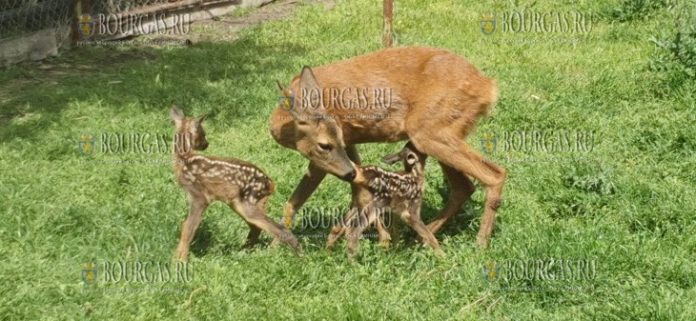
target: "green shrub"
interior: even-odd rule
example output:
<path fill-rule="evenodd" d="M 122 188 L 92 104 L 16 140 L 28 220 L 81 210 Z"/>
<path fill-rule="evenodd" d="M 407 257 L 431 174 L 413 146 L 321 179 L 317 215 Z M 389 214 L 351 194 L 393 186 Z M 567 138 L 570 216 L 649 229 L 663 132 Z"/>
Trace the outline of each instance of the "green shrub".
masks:
<path fill-rule="evenodd" d="M 662 71 L 670 73 L 680 82 L 685 76 L 689 78 L 696 78 L 696 3 L 692 2 L 688 5 L 678 10 L 678 16 L 674 33 L 666 36 L 656 37 L 650 39 L 656 45 L 657 51 L 650 61 L 650 68 L 654 71 Z"/>
<path fill-rule="evenodd" d="M 670 6 L 671 0 L 624 0 L 619 7 L 613 9 L 610 14 L 610 17 L 614 20 L 622 22 L 635 20 L 645 18 L 650 16 L 659 9 Z"/>

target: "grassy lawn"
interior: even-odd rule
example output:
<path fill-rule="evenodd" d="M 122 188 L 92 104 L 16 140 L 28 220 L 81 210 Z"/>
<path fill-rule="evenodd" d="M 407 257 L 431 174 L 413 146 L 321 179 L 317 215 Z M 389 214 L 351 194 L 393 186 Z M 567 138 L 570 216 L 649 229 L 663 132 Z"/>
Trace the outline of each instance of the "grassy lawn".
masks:
<path fill-rule="evenodd" d="M 559 1 L 555 4 L 506 2 L 395 0 L 395 29 L 397 46 L 422 45 L 447 48 L 467 58 L 487 75 L 498 80 L 501 96 L 493 116 L 481 120 L 468 142 L 509 171 L 491 247 L 483 251 L 474 245 L 485 196 L 480 186 L 458 216 L 437 236 L 448 256 L 440 259 L 415 241 L 415 233 L 404 230 L 403 242 L 385 251 L 373 239 L 363 240 L 356 263 L 347 259 L 343 242 L 333 253 L 323 249 L 329 227 L 320 220 L 340 216 L 350 201 L 350 186 L 334 177 L 327 178 L 296 218 L 294 232 L 301 238 L 306 256 L 296 257 L 285 247 L 271 247 L 267 234 L 255 249 L 242 249 L 248 226 L 226 206 L 218 203 L 209 208 L 192 246 L 191 279 L 106 281 L 104 264 L 144 262 L 169 266 L 188 207 L 184 191 L 175 184 L 168 151 L 148 147 L 160 137 L 171 137 L 173 129 L 167 110 L 175 103 L 190 115 L 212 112 L 206 125 L 210 147 L 204 154 L 236 157 L 255 163 L 274 179 L 278 189 L 269 202 L 269 215 L 280 221 L 283 206 L 308 165 L 300 154 L 278 145 L 269 134 L 268 119 L 279 97 L 274 80 L 289 81 L 305 65 L 316 66 L 381 49 L 382 1 L 339 1 L 331 11 L 320 5 L 302 5 L 287 19 L 246 28 L 234 42 L 206 42 L 163 48 L 80 48 L 43 63 L 0 68 L 0 320 L 246 320 L 250 319 L 345 320 L 371 319 L 422 320 L 696 320 L 696 82 L 648 67 L 657 50 L 650 39 L 673 32 L 675 8 L 657 7 L 643 17 L 616 18 L 616 8 L 627 8 L 621 1 Z M 524 7 L 533 12 L 565 12 L 594 13 L 591 30 L 582 33 L 506 32 L 500 19 L 493 34 L 486 35 L 479 29 L 483 14 L 518 12 Z M 509 148 L 505 138 L 523 133 L 585 134 L 582 149 Z M 592 271 L 575 278 L 517 278 L 508 263 L 534 267 L 560 261 L 588 263 Z M 444 205 L 448 187 L 435 160 L 429 159 L 423 215 L 427 224 Z M 100 151 L 103 135 L 147 133 L 146 151 Z M 398 143 L 360 146 L 365 164 L 378 164 L 380 157 L 401 147 Z M 89 262 L 98 264 L 96 283 L 85 282 L 82 273 Z M 98 148 L 88 153 L 80 145 L 91 141 L 90 134 Z M 483 270 L 494 265 L 500 274 L 484 276 Z"/>

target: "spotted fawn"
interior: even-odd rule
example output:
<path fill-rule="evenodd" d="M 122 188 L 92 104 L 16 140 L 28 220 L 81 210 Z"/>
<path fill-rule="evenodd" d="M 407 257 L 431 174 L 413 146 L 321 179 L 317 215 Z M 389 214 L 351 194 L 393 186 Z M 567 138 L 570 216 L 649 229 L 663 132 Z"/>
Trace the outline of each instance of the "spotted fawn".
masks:
<path fill-rule="evenodd" d="M 232 158 L 211 157 L 198 155 L 192 150 L 205 150 L 208 146 L 205 131 L 202 126 L 205 116 L 194 118 L 185 117 L 182 111 L 174 106 L 169 113 L 176 127 L 176 134 L 174 140 L 174 170 L 177 181 L 188 194 L 190 208 L 188 216 L 182 223 L 180 239 L 176 253 L 176 258 L 183 261 L 187 260 L 190 244 L 205 211 L 209 204 L 215 201 L 224 202 L 245 220 L 250 229 L 245 246 L 254 246 L 262 229 L 272 235 L 276 241 L 284 242 L 293 248 L 298 254 L 301 250 L 299 243 L 292 233 L 282 227 L 266 215 L 265 205 L 269 197 L 274 191 L 274 184 L 264 172 L 252 164 Z"/>
<path fill-rule="evenodd" d="M 409 142 L 400 152 L 384 157 L 384 161 L 391 164 L 403 160 L 404 170 L 399 172 L 388 171 L 375 166 L 358 166 L 358 174 L 353 183 L 355 193 L 353 207 L 345 216 L 344 223 L 333 227 L 326 246 L 331 249 L 339 237 L 345 233 L 348 240 L 348 251 L 351 258 L 357 253 L 358 241 L 365 229 L 371 224 L 376 225 L 381 243 L 389 242 L 390 237 L 384 225 L 382 215 L 391 213 L 399 215 L 404 222 L 416 231 L 423 241 L 435 251 L 440 257 L 444 255 L 437 240 L 421 220 L 420 211 L 424 186 L 423 168 L 427 156 L 421 153 Z"/>

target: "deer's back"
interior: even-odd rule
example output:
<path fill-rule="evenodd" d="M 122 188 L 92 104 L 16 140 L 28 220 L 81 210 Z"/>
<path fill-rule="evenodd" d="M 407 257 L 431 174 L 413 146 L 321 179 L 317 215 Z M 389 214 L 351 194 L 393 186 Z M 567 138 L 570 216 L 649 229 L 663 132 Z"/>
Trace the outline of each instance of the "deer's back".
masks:
<path fill-rule="evenodd" d="M 177 169 L 177 177 L 180 184 L 185 188 L 204 193 L 208 200 L 216 200 L 227 201 L 238 197 L 253 202 L 263 199 L 274 192 L 274 183 L 261 169 L 250 163 L 233 158 L 209 157 L 195 155 L 186 159 Z"/>
<path fill-rule="evenodd" d="M 453 116 L 466 117 L 473 120 L 489 112 L 489 108 L 497 100 L 497 87 L 494 81 L 486 77 L 465 59 L 447 50 L 427 47 L 402 47 L 382 50 L 342 61 L 314 68 L 314 73 L 324 93 L 324 105 L 326 112 L 338 120 L 344 130 L 344 139 L 347 144 L 374 142 L 392 142 L 408 139 L 406 120 L 424 115 L 445 121 Z M 360 100 L 358 96 L 361 89 L 369 92 L 380 91 L 387 103 L 380 106 L 369 105 L 347 106 L 352 101 Z M 292 122 L 290 114 L 286 111 L 278 108 L 272 117 L 274 135 L 280 135 L 284 128 L 290 129 L 293 125 L 283 126 L 284 123 Z M 295 77 L 290 85 L 294 92 L 299 92 L 299 77 Z M 331 90 L 345 90 L 339 99 L 332 99 Z"/>
<path fill-rule="evenodd" d="M 374 197 L 386 200 L 398 199 L 407 200 L 415 200 L 420 198 L 422 193 L 422 178 L 405 172 L 390 172 L 374 166 L 367 166 L 362 168 L 366 183 L 367 188 Z"/>

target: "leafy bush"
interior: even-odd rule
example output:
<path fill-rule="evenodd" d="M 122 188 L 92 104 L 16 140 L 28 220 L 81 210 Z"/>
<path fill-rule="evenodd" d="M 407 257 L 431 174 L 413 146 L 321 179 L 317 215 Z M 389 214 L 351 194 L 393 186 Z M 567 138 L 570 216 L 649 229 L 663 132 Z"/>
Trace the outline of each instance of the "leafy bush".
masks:
<path fill-rule="evenodd" d="M 655 71 L 664 71 L 671 72 L 680 80 L 685 76 L 692 78 L 696 78 L 696 3 L 692 2 L 689 6 L 685 6 L 679 10 L 679 15 L 676 21 L 675 33 L 671 35 L 658 38 L 654 37 L 650 39 L 656 46 L 658 50 L 652 59 L 650 65 L 651 69 Z"/>
<path fill-rule="evenodd" d="M 622 22 L 634 20 L 648 17 L 659 9 L 669 6 L 672 1 L 670 0 L 624 0 L 619 7 L 616 8 L 610 13 L 611 19 Z"/>

